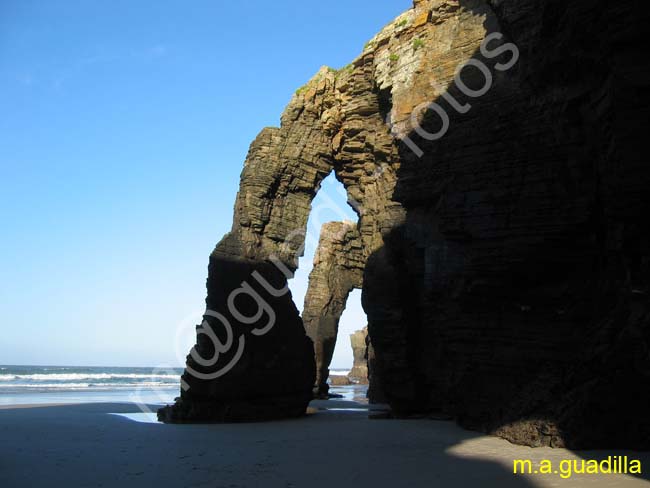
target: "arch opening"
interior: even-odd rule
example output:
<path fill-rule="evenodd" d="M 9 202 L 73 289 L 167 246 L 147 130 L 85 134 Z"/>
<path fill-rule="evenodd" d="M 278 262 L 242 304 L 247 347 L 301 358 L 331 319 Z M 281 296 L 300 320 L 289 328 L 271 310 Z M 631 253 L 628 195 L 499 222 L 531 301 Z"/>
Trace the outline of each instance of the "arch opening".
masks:
<path fill-rule="evenodd" d="M 361 292 L 365 262 L 365 255 L 358 230 L 358 217 L 351 205 L 345 187 L 331 173 L 323 182 L 312 204 L 305 240 L 305 251 L 290 287 L 296 304 L 300 309 L 305 329 L 314 344 L 317 374 L 314 390 L 315 395 L 322 398 L 328 397 L 329 383 L 344 386 L 358 382 L 367 383 L 367 373 L 360 377 L 359 372 L 368 369 L 362 364 L 355 364 L 353 346 L 355 339 L 352 335 L 357 332 L 361 334 L 367 323 L 366 315 L 361 306 Z M 357 363 L 365 361 L 365 348 L 356 351 Z M 330 365 L 333 371 L 330 379 Z"/>

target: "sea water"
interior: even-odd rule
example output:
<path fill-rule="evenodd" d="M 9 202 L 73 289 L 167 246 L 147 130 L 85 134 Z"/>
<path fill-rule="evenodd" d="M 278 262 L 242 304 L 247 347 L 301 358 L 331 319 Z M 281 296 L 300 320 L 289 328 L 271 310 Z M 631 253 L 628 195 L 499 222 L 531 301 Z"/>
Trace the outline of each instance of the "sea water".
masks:
<path fill-rule="evenodd" d="M 0 405 L 55 403 L 116 402 L 154 403 L 170 403 L 179 394 L 181 369 L 161 371 L 153 368 L 45 366 L 18 366 L 2 365 L 0 369 Z"/>
<path fill-rule="evenodd" d="M 173 403 L 174 399 L 180 394 L 180 379 L 183 369 L 173 369 L 162 371 L 153 368 L 48 366 L 18 366 L 2 365 L 0 369 L 0 406 L 15 405 L 73 403 L 118 403 L 163 404 Z M 346 400 L 358 400 L 365 397 L 366 387 L 359 385 L 332 387 L 330 391 L 340 395 Z M 331 375 L 347 375 L 350 370 L 332 369 Z"/>

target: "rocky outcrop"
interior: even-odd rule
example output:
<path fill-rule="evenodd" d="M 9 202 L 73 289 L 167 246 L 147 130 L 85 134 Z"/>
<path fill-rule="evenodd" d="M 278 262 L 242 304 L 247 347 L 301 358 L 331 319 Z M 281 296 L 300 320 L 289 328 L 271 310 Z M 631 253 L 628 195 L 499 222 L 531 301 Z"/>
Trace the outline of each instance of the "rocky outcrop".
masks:
<path fill-rule="evenodd" d="M 367 327 L 350 335 L 350 340 L 353 353 L 353 366 L 348 376 L 355 383 L 368 384 L 368 332 Z"/>
<path fill-rule="evenodd" d="M 329 377 L 330 382 L 332 386 L 347 386 L 352 384 L 352 383 L 348 377 L 349 376 L 337 375 L 333 375 Z"/>
<path fill-rule="evenodd" d="M 208 366 L 190 358 L 184 380 L 189 386 L 177 405 L 163 412 L 165 420 L 234 419 L 298 415 L 303 411 L 314 383 L 313 351 L 288 294 L 276 297 L 257 281 L 250 284 L 276 311 L 278 326 L 264 336 L 266 314 L 240 296 L 249 309 L 238 316 L 228 310 L 228 295 L 255 271 L 281 289 L 286 280 L 274 262 L 294 270 L 302 244 L 310 203 L 323 178 L 333 170 L 359 215 L 357 228 L 365 264 L 362 296 L 383 393 L 397 415 L 439 412 L 453 416 L 464 426 L 501 435 L 518 444 L 650 448 L 650 354 L 650 232 L 646 223 L 650 208 L 650 176 L 643 143 L 649 125 L 648 70 L 642 47 L 648 15 L 637 3 L 596 0 L 420 0 L 373 38 L 350 66 L 338 71 L 324 68 L 291 99 L 279 129 L 265 129 L 251 147 L 242 175 L 233 228 L 212 254 L 208 282 L 208 307 L 224 315 L 247 344 L 238 363 L 225 375 L 205 381 L 191 374 L 191 369 L 211 373 L 234 356 L 235 345 Z M 213 358 L 215 349 L 200 332 L 197 348 L 203 358 Z M 226 342 L 222 328 L 208 315 L 208 328 Z M 319 323 L 317 311 L 304 322 Z"/>
<path fill-rule="evenodd" d="M 363 272 L 365 265 L 365 256 L 356 223 L 350 222 L 330 222 L 322 226 L 318 247 L 314 259 L 314 266 L 309 278 L 309 283 L 302 316 L 305 328 L 314 345 L 316 368 L 316 378 L 314 386 L 315 397 L 327 398 L 329 369 L 337 340 L 339 321 L 344 310 L 349 294 L 353 289 L 362 287 Z"/>

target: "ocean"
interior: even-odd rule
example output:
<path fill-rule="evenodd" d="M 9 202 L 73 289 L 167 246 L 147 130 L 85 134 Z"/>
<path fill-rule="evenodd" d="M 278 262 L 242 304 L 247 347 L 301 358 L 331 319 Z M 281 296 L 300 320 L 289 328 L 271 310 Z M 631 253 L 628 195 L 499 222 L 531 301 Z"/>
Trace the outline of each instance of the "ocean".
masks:
<path fill-rule="evenodd" d="M 0 369 L 0 405 L 47 403 L 123 402 L 148 403 L 170 403 L 180 393 L 180 377 L 183 369 L 174 369 L 162 371 L 152 368 L 106 367 L 40 366 L 20 366 L 2 365 Z"/>
<path fill-rule="evenodd" d="M 41 366 L 20 366 L 2 365 L 0 369 L 0 406 L 34 404 L 77 403 L 96 403 L 103 402 L 116 403 L 163 404 L 172 403 L 180 393 L 180 376 L 183 372 L 182 368 L 162 371 L 154 368 L 107 367 Z M 350 370 L 332 369 L 331 375 L 346 375 Z"/>

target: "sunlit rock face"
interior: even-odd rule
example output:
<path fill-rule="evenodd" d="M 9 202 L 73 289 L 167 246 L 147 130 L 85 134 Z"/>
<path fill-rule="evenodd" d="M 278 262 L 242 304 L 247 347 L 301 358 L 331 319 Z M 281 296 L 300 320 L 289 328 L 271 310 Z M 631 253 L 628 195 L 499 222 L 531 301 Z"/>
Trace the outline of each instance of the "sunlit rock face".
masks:
<path fill-rule="evenodd" d="M 350 341 L 353 353 L 353 366 L 348 376 L 353 381 L 360 384 L 368 384 L 368 348 L 369 344 L 367 327 L 350 335 Z"/>
<path fill-rule="evenodd" d="M 279 294 L 301 251 L 310 204 L 322 181 L 333 170 L 360 217 L 356 229 L 363 259 L 363 299 L 381 389 L 396 415 L 449 414 L 466 427 L 493 433 L 526 445 L 650 448 L 650 315 L 648 306 L 650 173 L 643 144 L 648 128 L 648 69 L 641 46 L 648 20 L 646 10 L 634 3 L 597 0 L 420 0 L 372 39 L 351 65 L 337 71 L 325 67 L 290 100 L 279 128 L 264 129 L 252 145 L 243 170 L 232 229 L 210 256 L 207 307 L 227 320 L 232 332 L 231 345 L 223 321 L 209 314 L 183 378 L 187 386 L 176 405 L 160 412 L 167 421 L 239 421 L 302 415 L 316 380 L 314 349 L 288 293 Z M 235 297 L 235 314 L 228 299 L 246 281 L 252 289 Z M 209 376 L 234 361 L 227 373 L 211 379 L 197 377 L 196 372 Z M 275 316 L 274 326 L 267 331 L 270 308 Z M 243 336 L 245 345 L 237 361 L 238 346 Z"/>
<path fill-rule="evenodd" d="M 365 265 L 365 256 L 356 223 L 350 222 L 330 222 L 322 226 L 318 247 L 314 259 L 314 266 L 309 278 L 309 284 L 305 299 L 302 317 L 307 334 L 313 340 L 316 365 L 316 378 L 314 388 L 314 396 L 321 398 L 328 398 L 328 383 L 329 369 L 337 339 L 339 322 L 351 291 L 362 287 L 363 273 Z"/>

